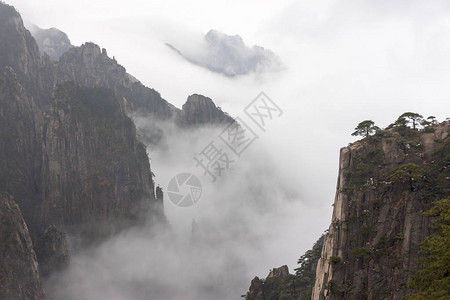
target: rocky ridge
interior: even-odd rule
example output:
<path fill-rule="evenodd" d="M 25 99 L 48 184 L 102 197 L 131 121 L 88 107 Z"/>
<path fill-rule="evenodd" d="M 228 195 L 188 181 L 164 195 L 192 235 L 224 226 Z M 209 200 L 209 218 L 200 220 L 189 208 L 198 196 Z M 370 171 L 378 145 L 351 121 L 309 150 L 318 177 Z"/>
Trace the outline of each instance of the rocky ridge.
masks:
<path fill-rule="evenodd" d="M 151 114 L 154 117 L 165 119 L 170 118 L 178 110 L 161 97 L 159 93 L 153 89 L 148 88 L 143 85 L 133 77 L 127 73 L 125 68 L 119 64 L 115 59 L 108 56 L 105 48 L 101 49 L 98 45 L 88 42 L 79 47 L 74 47 L 70 49 L 61 56 L 56 67 L 56 75 L 55 79 L 58 84 L 67 81 L 73 81 L 81 85 L 89 87 L 95 87 L 99 86 L 111 89 L 117 94 L 128 113 L 135 113 L 143 115 Z"/>

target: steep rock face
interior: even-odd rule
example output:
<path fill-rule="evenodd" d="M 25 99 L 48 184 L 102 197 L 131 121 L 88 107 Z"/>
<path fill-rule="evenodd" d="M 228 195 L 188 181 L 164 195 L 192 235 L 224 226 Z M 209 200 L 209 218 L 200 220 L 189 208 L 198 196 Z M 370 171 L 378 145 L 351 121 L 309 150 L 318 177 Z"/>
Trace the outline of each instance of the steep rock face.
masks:
<path fill-rule="evenodd" d="M 176 122 L 181 126 L 197 126 L 207 124 L 213 124 L 230 123 L 235 122 L 229 115 L 225 113 L 219 108 L 218 108 L 210 98 L 198 94 L 194 94 L 189 96 L 186 102 L 182 107 L 181 112 L 177 115 Z"/>
<path fill-rule="evenodd" d="M 55 101 L 51 112 L 44 125 L 42 184 L 43 198 L 41 217 L 44 223 L 64 226 L 68 232 L 94 236 L 111 233 L 116 229 L 135 223 L 147 213 L 156 214 L 154 187 L 150 167 L 145 148 L 138 140 L 133 122 L 128 118 L 120 105 L 120 101 L 111 90 L 100 88 L 84 88 L 72 83 L 67 83 L 58 87 L 55 93 Z"/>
<path fill-rule="evenodd" d="M 0 187 L 13 195 L 21 208 L 34 239 L 38 240 L 50 225 L 66 226 L 84 223 L 83 218 L 92 219 L 106 211 L 116 213 L 99 222 L 122 218 L 125 223 L 136 216 L 137 197 L 148 197 L 154 199 L 151 173 L 145 149 L 137 140 L 134 125 L 123 113 L 121 105 L 126 95 L 133 100 L 135 94 L 144 104 L 138 109 L 150 111 L 163 117 L 171 116 L 172 107 L 154 91 L 143 86 L 126 73 L 125 69 L 107 56 L 106 51 L 91 43 L 69 50 L 55 69 L 49 58 L 41 57 L 35 40 L 24 26 L 21 17 L 13 7 L 0 2 L 0 64 L 3 72 L 0 77 L 0 116 L 1 158 Z M 119 97 L 109 94 L 92 106 L 75 107 L 87 113 L 81 116 L 77 110 L 51 108 L 54 83 L 74 81 L 87 86 L 101 86 L 112 89 Z M 93 198 L 98 197 L 104 202 L 109 198 L 112 203 L 103 203 L 96 213 L 86 216 L 79 206 Z M 95 98 L 96 89 L 78 93 L 78 97 Z M 91 186 L 77 191 L 73 190 L 89 181 Z M 83 194 L 91 189 L 99 189 L 88 196 Z M 119 179 L 111 177 L 114 172 L 120 172 Z M 116 123 L 101 122 L 111 117 Z M 96 164 L 108 167 L 95 169 Z M 81 197 L 83 202 L 76 202 L 76 197 Z M 59 106 L 68 103 L 59 100 Z M 52 116 L 45 119 L 46 112 Z M 65 127 L 57 130 L 53 126 Z M 106 180 L 113 180 L 104 186 Z M 92 141 L 83 140 L 84 136 Z M 87 170 L 86 163 L 92 169 Z M 85 127 L 75 128 L 80 124 Z M 89 109 L 96 110 L 92 114 Z"/>
<path fill-rule="evenodd" d="M 38 47 L 35 41 L 28 30 L 24 27 L 23 22 L 18 12 L 11 6 L 0 2 L 0 42 L 0 70 L 8 66 L 12 68 L 16 73 L 20 83 L 25 87 L 27 95 L 34 100 L 39 107 L 45 107 L 50 96 L 54 78 L 53 65 L 48 56 L 41 57 Z"/>
<path fill-rule="evenodd" d="M 136 84 L 115 61 L 108 58 L 105 51 L 101 52 L 97 46 L 90 44 L 74 50 L 74 55 L 66 57 L 65 63 L 59 64 L 60 74 L 68 76 L 56 80 L 54 65 L 47 56 L 41 57 L 35 41 L 23 24 L 21 17 L 14 8 L 0 2 L 0 102 L 0 168 L 0 188 L 13 195 L 20 207 L 34 240 L 39 240 L 50 225 L 57 225 L 58 229 L 65 231 L 65 227 L 84 222 L 84 218 L 93 219 L 98 215 L 105 217 L 99 219 L 101 223 L 116 218 L 124 223 L 136 217 L 136 199 L 150 194 L 149 199 L 154 199 L 150 168 L 145 150 L 137 140 L 134 125 L 124 114 L 121 106 L 122 96 L 115 97 L 112 92 L 99 92 L 95 89 L 84 90 L 57 102 L 61 107 L 56 107 L 52 99 L 54 83 L 62 81 L 80 81 L 87 85 L 103 85 L 118 92 L 126 90 L 123 86 Z M 96 103 L 71 106 L 72 97 L 76 100 L 82 97 L 92 100 L 97 97 Z M 91 208 L 79 208 L 90 199 L 94 199 L 95 205 L 90 204 Z M 78 192 L 73 190 L 88 182 L 91 175 L 90 187 L 83 186 Z M 88 209 L 93 215 L 80 216 L 84 209 Z M 120 172 L 114 178 L 113 172 Z"/>
<path fill-rule="evenodd" d="M 409 283 L 412 272 L 418 268 L 420 244 L 430 233 L 429 225 L 430 219 L 422 214 L 436 198 L 449 193 L 448 189 L 442 187 L 448 179 L 438 177 L 441 169 L 447 167 L 445 162 L 436 158 L 434 151 L 443 151 L 448 139 L 450 124 L 446 122 L 429 130 L 416 131 L 405 127 L 398 130 L 392 130 L 383 137 L 376 136 L 368 138 L 341 149 L 338 180 L 331 225 L 323 246 L 321 258 L 318 263 L 312 299 L 402 299 L 409 291 L 405 288 Z"/>
<path fill-rule="evenodd" d="M 39 210 L 40 200 L 40 169 L 41 151 L 40 140 L 41 132 L 42 110 L 49 106 L 49 102 L 53 81 L 53 66 L 47 57 L 41 57 L 37 46 L 29 31 L 25 29 L 21 17 L 13 7 L 0 2 L 0 139 L 0 189 L 12 195 L 20 207 L 24 217 L 27 222 L 31 235 L 36 236 L 39 226 L 34 213 Z"/>
<path fill-rule="evenodd" d="M 84 45 L 72 48 L 61 56 L 57 66 L 57 82 L 74 81 L 79 84 L 89 87 L 101 86 L 102 87 L 113 89 L 120 98 L 129 113 L 136 113 L 145 115 L 150 114 L 157 118 L 164 119 L 169 118 L 178 110 L 161 97 L 159 93 L 154 90 L 144 86 L 132 76 L 127 73 L 125 68 L 117 63 L 115 59 L 109 58 L 105 49 L 101 50 L 99 46 L 93 43 L 85 43 Z"/>
<path fill-rule="evenodd" d="M 46 299 L 41 284 L 39 277 L 38 264 L 29 233 L 18 206 L 9 195 L 0 192 L 0 299 L 9 300 L 16 300 L 20 299 L 27 300 L 35 300 Z"/>
<path fill-rule="evenodd" d="M 45 53 L 54 61 L 59 60 L 60 56 L 65 52 L 72 47 L 71 43 L 67 35 L 63 32 L 55 28 L 43 29 L 33 24 L 29 29 L 31 33 L 35 39 L 42 55 Z"/>
<path fill-rule="evenodd" d="M 32 234 L 36 232 L 35 229 L 39 227 L 35 217 L 37 211 L 39 211 L 40 199 L 40 158 L 41 154 L 40 137 L 40 133 L 35 118 L 35 114 L 36 106 L 33 100 L 26 95 L 26 91 L 20 83 L 15 73 L 11 67 L 5 67 L 0 74 L 0 185 L 0 189 L 7 192 L 12 195 L 20 206 Z"/>

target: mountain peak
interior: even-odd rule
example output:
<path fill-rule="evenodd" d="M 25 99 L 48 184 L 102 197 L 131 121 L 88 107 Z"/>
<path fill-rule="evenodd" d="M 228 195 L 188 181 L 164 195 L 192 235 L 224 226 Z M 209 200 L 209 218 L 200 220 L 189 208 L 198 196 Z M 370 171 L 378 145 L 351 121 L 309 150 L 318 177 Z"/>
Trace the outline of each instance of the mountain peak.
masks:
<path fill-rule="evenodd" d="M 55 61 L 59 60 L 60 56 L 65 52 L 72 47 L 71 43 L 67 35 L 67 34 L 56 28 L 42 29 L 36 25 L 32 24 L 27 26 L 35 39 L 38 45 L 40 51 L 42 55 L 45 53 L 49 55 L 52 60 Z"/>
<path fill-rule="evenodd" d="M 180 125 L 197 126 L 201 124 L 212 124 L 229 123 L 234 122 L 233 118 L 232 118 L 218 107 L 215 104 L 212 99 L 202 95 L 198 94 L 193 94 L 188 97 L 187 101 L 183 104 L 181 112 L 177 116 L 177 123 Z"/>
<path fill-rule="evenodd" d="M 0 1 L 0 20 L 7 20 L 8 18 L 15 17 L 19 17 L 20 19 L 20 15 L 18 11 L 12 6 Z"/>
<path fill-rule="evenodd" d="M 188 97 L 186 103 L 182 106 L 187 105 L 189 105 L 194 103 L 198 103 L 202 105 L 209 105 L 207 106 L 215 105 L 211 98 L 204 96 L 200 94 L 193 94 L 189 96 Z"/>
<path fill-rule="evenodd" d="M 201 40 L 192 42 L 197 45 L 198 51 L 191 51 L 189 46 L 176 44 L 176 46 L 168 43 L 166 45 L 189 62 L 207 69 L 213 72 L 222 74 L 226 76 L 231 77 L 253 73 L 260 73 L 268 71 L 278 71 L 284 68 L 280 59 L 276 54 L 269 50 L 259 46 L 247 47 L 240 35 L 228 35 L 217 30 L 211 29 L 207 33 Z"/>

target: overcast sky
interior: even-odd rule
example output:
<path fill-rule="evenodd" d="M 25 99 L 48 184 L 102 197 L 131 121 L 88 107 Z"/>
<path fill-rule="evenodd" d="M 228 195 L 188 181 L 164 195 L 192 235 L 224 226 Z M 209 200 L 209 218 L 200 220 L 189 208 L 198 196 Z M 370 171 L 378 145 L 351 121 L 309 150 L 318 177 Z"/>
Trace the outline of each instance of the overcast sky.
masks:
<path fill-rule="evenodd" d="M 8 0 L 9 4 L 16 6 L 26 20 L 44 28 L 56 27 L 67 33 L 73 44 L 78 45 L 90 40 L 103 47 L 143 83 L 160 91 L 163 97 L 179 106 L 194 92 L 206 94 L 221 105 L 239 106 L 253 98 L 262 89 L 279 101 L 296 105 L 298 112 L 306 105 L 319 106 L 323 116 L 328 118 L 330 112 L 341 112 L 340 117 L 350 121 L 342 125 L 342 129 L 351 130 L 355 121 L 368 116 L 384 126 L 404 110 L 415 110 L 424 114 L 435 114 L 443 118 L 447 112 L 443 108 L 450 90 L 443 84 L 449 76 L 450 18 L 450 4 L 446 1 L 385 0 L 379 1 L 286 1 L 177 1 L 173 0 L 149 1 L 140 0 L 118 1 L 54 1 Z M 216 29 L 230 35 L 239 34 L 249 46 L 257 44 L 272 50 L 280 56 L 289 69 L 282 74 L 232 79 L 205 71 L 184 61 L 166 47 L 164 43 L 182 44 L 186 47 L 211 29 Z"/>
<path fill-rule="evenodd" d="M 353 0 L 294 1 L 288 0 L 216 1 L 196 0 L 188 1 L 160 0 L 156 1 L 140 0 L 116 1 L 8 0 L 7 3 L 15 6 L 26 20 L 43 28 L 56 27 L 67 33 L 74 46 L 90 40 L 107 49 L 129 72 L 148 86 L 157 89 L 165 99 L 180 108 L 189 94 L 199 93 L 210 97 L 233 116 L 240 116 L 244 107 L 261 91 L 265 91 L 284 111 L 283 116 L 274 122 L 256 145 L 264 149 L 276 166 L 276 171 L 297 194 L 297 212 L 289 216 L 283 244 L 286 249 L 285 254 L 270 258 L 262 270 L 283 262 L 292 266 L 297 258 L 312 244 L 329 225 L 337 175 L 339 149 L 355 139 L 349 135 L 361 120 L 373 119 L 380 128 L 389 125 L 404 111 L 414 111 L 426 116 L 434 115 L 441 121 L 450 115 L 450 2 L 445 0 L 379 0 L 375 1 Z M 240 34 L 247 46 L 259 45 L 271 50 L 278 55 L 286 67 L 285 71 L 229 78 L 190 64 L 164 45 L 168 43 L 186 48 L 193 47 L 212 28 L 230 35 Z M 169 217 L 180 215 L 176 208 L 166 205 Z M 153 162 L 157 173 L 159 163 Z M 301 209 L 302 205 L 307 205 L 308 209 Z"/>

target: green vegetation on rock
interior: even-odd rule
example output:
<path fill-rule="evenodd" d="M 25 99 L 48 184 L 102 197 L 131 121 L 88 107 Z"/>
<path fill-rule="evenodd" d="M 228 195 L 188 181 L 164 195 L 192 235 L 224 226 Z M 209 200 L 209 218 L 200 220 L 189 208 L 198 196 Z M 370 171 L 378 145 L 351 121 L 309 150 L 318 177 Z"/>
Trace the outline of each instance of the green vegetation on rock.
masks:
<path fill-rule="evenodd" d="M 436 233 L 425 240 L 421 246 L 421 252 L 422 256 L 420 261 L 421 265 L 421 269 L 415 272 L 415 274 L 412 278 L 411 288 L 417 289 L 417 292 L 411 294 L 406 297 L 410 300 L 431 299 L 440 300 L 449 299 L 450 287 L 450 197 L 435 202 L 433 207 L 424 214 L 435 218 Z"/>
<path fill-rule="evenodd" d="M 292 299 L 307 300 L 311 300 L 312 290 L 315 282 L 315 278 L 317 263 L 321 255 L 325 234 L 316 241 L 311 250 L 306 251 L 306 253 L 299 258 L 298 263 L 299 267 L 295 269 L 296 273 L 294 274 L 288 274 L 284 276 L 273 276 L 269 275 L 265 280 L 258 280 L 262 286 L 262 291 L 259 290 L 264 300 L 278 300 L 285 299 L 287 300 Z M 251 286 L 251 294 L 258 294 L 258 290 L 252 290 Z M 262 299 L 260 298 L 256 298 L 252 297 L 246 299 Z"/>
<path fill-rule="evenodd" d="M 393 182 L 401 182 L 401 183 L 421 180 L 424 176 L 424 172 L 423 168 L 422 168 L 417 165 L 413 163 L 409 163 L 401 165 L 400 166 L 391 171 L 389 176 L 388 179 Z"/>

